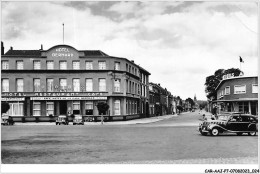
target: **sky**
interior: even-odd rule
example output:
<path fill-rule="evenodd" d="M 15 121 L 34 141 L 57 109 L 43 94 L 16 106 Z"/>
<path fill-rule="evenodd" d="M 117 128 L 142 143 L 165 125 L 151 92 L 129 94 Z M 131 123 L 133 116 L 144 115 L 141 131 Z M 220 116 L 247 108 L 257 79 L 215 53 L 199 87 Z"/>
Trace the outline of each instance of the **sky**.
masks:
<path fill-rule="evenodd" d="M 1 32 L 1 39 L 4 43 L 6 53 L 11 47 L 18 50 L 29 50 L 40 49 L 42 43 L 44 51 L 55 45 L 63 44 L 62 22 L 64 25 L 64 44 L 72 46 L 79 50 L 101 50 L 111 56 L 122 57 L 131 60 L 151 73 L 149 82 L 158 83 L 169 91 L 175 96 L 179 96 L 183 99 L 196 96 L 198 100 L 206 100 L 205 88 L 204 84 L 207 76 L 213 75 L 215 71 L 219 69 L 240 68 L 239 55 L 245 62 L 240 64 L 245 76 L 258 75 L 258 51 L 257 47 L 258 19 L 258 5 L 256 1 L 195 1 L 145 1 L 141 2 L 131 1 L 54 1 L 47 2 L 9 1 L 2 1 Z"/>

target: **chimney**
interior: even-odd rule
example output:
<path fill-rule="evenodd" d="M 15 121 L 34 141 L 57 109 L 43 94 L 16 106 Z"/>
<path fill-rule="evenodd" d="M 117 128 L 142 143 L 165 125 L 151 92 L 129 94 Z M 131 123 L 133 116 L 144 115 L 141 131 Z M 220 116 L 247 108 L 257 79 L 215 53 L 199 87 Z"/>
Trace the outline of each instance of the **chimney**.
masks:
<path fill-rule="evenodd" d="M 10 50 L 13 50 L 13 47 L 11 45 Z"/>
<path fill-rule="evenodd" d="M 1 55 L 4 55 L 4 44 L 1 40 Z"/>
<path fill-rule="evenodd" d="M 41 43 L 41 49 L 39 50 L 43 50 L 43 45 Z"/>

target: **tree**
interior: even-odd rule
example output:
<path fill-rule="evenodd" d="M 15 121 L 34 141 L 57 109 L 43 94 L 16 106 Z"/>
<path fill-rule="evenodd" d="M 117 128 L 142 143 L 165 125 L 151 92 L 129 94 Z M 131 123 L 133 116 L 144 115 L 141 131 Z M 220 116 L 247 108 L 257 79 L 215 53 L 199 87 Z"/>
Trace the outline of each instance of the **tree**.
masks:
<path fill-rule="evenodd" d="M 9 103 L 5 102 L 2 102 L 1 105 L 1 114 L 6 113 L 10 108 L 10 107 Z"/>
<path fill-rule="evenodd" d="M 206 95 L 208 99 L 212 99 L 211 98 L 215 99 L 217 98 L 217 94 L 215 89 L 218 85 L 222 79 L 223 75 L 229 74 L 233 73 L 235 77 L 236 76 L 239 76 L 241 72 L 243 73 L 240 69 L 236 68 L 231 68 L 226 70 L 222 69 L 217 69 L 219 70 L 215 71 L 214 75 L 209 75 L 211 76 L 206 77 L 205 88 Z"/>
<path fill-rule="evenodd" d="M 176 108 L 178 109 L 179 113 L 183 111 L 183 107 L 180 105 L 179 104 Z"/>
<path fill-rule="evenodd" d="M 98 110 L 101 115 L 101 122 L 103 125 L 103 114 L 107 114 L 106 113 L 109 108 L 109 105 L 105 102 L 99 102 L 97 105 Z"/>
<path fill-rule="evenodd" d="M 190 98 L 187 98 L 185 101 L 190 103 L 191 104 L 191 108 L 195 105 L 194 101 Z"/>

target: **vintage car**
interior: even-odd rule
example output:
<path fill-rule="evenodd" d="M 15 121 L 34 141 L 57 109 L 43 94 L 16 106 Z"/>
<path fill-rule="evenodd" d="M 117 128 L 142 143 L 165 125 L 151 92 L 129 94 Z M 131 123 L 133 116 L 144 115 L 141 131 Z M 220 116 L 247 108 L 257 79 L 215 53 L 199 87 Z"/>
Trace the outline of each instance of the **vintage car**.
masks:
<path fill-rule="evenodd" d="M 255 116 L 247 114 L 237 113 L 225 113 L 218 115 L 217 119 L 211 120 L 212 119 L 205 120 L 201 123 L 200 124 L 198 128 L 199 132 L 203 135 L 208 135 L 206 134 L 210 133 L 210 135 L 216 136 L 222 133 L 226 132 L 235 133 L 238 135 L 243 135 L 241 134 L 246 133 L 249 135 L 255 135 L 258 131 L 258 118 Z"/>
<path fill-rule="evenodd" d="M 80 115 L 75 115 L 73 121 L 73 125 L 84 125 L 84 121 L 82 116 Z"/>
<path fill-rule="evenodd" d="M 14 122 L 11 116 L 7 115 L 8 114 L 3 114 L 1 118 L 1 125 L 13 125 L 14 123 Z"/>
<path fill-rule="evenodd" d="M 69 123 L 68 119 L 66 115 L 62 115 L 58 116 L 58 117 L 56 121 L 56 125 L 60 125 L 64 124 L 65 125 L 69 125 Z"/>

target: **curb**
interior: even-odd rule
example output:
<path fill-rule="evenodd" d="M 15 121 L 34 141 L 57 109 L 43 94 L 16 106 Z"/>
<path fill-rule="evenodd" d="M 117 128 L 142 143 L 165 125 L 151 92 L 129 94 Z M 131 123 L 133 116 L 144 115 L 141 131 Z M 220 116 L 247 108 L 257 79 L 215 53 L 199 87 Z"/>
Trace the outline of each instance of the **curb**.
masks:
<path fill-rule="evenodd" d="M 105 122 L 104 123 L 103 125 L 125 125 L 140 124 L 144 124 L 151 123 L 159 121 L 168 119 L 173 117 L 177 117 L 180 115 L 163 115 L 165 116 L 160 116 L 145 118 L 132 120 L 124 121 Z M 55 122 L 42 122 L 36 123 L 37 122 L 28 123 L 24 123 L 16 122 L 14 125 L 24 126 L 29 125 L 55 125 Z M 99 126 L 97 125 L 102 125 L 101 122 L 84 122 L 84 124 L 83 126 L 93 125 Z M 69 125 L 72 125 L 71 121 Z"/>

